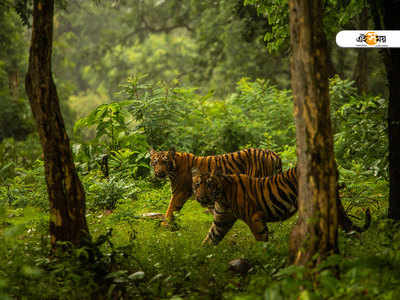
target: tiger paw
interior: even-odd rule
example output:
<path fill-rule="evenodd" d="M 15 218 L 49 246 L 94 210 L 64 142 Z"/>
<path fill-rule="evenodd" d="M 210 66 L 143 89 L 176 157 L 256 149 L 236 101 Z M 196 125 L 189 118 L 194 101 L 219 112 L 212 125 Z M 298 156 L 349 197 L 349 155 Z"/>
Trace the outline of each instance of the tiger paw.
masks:
<path fill-rule="evenodd" d="M 165 220 L 161 222 L 160 225 L 165 228 L 170 230 L 171 231 L 175 231 L 179 230 L 179 226 L 176 222 L 172 221 L 169 221 Z"/>
<path fill-rule="evenodd" d="M 172 222 L 167 220 L 163 220 L 161 223 L 161 226 L 164 227 L 169 227 L 172 223 Z"/>

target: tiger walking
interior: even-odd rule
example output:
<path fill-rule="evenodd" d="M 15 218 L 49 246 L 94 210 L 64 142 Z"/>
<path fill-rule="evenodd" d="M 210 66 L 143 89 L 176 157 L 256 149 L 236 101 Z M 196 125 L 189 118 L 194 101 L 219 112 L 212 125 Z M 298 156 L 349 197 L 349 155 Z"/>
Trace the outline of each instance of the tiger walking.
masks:
<path fill-rule="evenodd" d="M 205 174 L 197 169 L 192 169 L 193 179 L 193 189 L 195 198 L 202 206 L 209 207 L 214 207 L 214 218 L 213 223 L 206 237 L 203 241 L 203 244 L 218 244 L 232 227 L 237 219 L 241 219 L 248 225 L 257 241 L 268 241 L 268 228 L 266 224 L 268 222 L 284 221 L 296 213 L 298 209 L 297 194 L 297 168 L 295 167 L 274 176 L 263 178 L 256 178 L 241 174 L 228 175 L 224 174 Z M 360 232 L 365 230 L 369 227 L 370 221 L 369 209 L 366 213 L 366 222 L 363 228 L 356 227 L 347 216 L 339 199 L 337 196 L 337 201 L 339 217 L 339 223 L 345 231 L 349 231 L 354 230 Z"/>
<path fill-rule="evenodd" d="M 168 176 L 171 184 L 171 191 L 172 193 L 168 208 L 165 215 L 165 220 L 169 221 L 173 220 L 173 212 L 181 209 L 189 197 L 193 194 L 192 185 L 192 175 L 191 170 L 194 166 L 202 172 L 221 172 L 227 174 L 241 173 L 256 177 L 262 177 L 274 175 L 282 171 L 282 163 L 280 157 L 274 152 L 268 150 L 251 148 L 235 152 L 213 156 L 196 156 L 190 153 L 180 152 L 175 152 L 175 150 L 163 151 L 158 151 L 150 150 L 150 163 L 154 170 L 155 176 L 161 178 Z"/>

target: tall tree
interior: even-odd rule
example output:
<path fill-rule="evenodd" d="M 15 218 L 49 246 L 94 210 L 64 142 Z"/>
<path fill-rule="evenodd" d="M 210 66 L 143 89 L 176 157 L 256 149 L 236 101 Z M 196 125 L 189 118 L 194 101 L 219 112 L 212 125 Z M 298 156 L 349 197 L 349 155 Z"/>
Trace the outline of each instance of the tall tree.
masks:
<path fill-rule="evenodd" d="M 398 142 L 400 138 L 400 87 L 398 83 L 400 79 L 400 49 L 396 48 L 383 48 L 381 52 L 386 71 L 389 90 L 388 119 L 389 156 L 389 202 L 388 217 L 396 220 L 400 220 L 400 143 Z M 376 30 L 396 30 L 400 29 L 400 21 L 398 18 L 400 11 L 400 2 L 397 0 L 386 0 L 382 3 L 370 0 L 368 2 L 371 10 Z"/>
<path fill-rule="evenodd" d="M 389 147 L 389 177 L 390 182 L 389 207 L 388 216 L 393 219 L 400 220 L 400 88 L 399 84 L 400 80 L 400 48 L 390 48 L 385 50 L 384 51 L 384 59 L 389 87 L 388 123 Z M 400 1 L 396 0 L 384 0 L 384 6 L 383 17 L 385 29 L 388 30 L 400 30 L 400 22 L 399 18 L 400 12 Z"/>
<path fill-rule="evenodd" d="M 327 45 L 322 23 L 323 12 L 321 0 L 290 0 L 289 4 L 290 24 L 290 36 L 292 52 L 291 65 L 291 79 L 294 98 L 294 112 L 296 124 L 297 151 L 299 178 L 299 217 L 298 222 L 293 228 L 290 239 L 290 252 L 292 260 L 295 264 L 301 265 L 318 263 L 322 259 L 331 254 L 338 252 L 337 237 L 338 214 L 336 200 L 336 186 L 337 182 L 336 167 L 333 149 L 333 139 L 331 126 L 330 113 L 327 61 Z M 318 259 L 314 261 L 315 254 L 319 254 Z"/>
<path fill-rule="evenodd" d="M 57 241 L 68 241 L 77 246 L 81 245 L 84 240 L 90 237 L 85 217 L 85 193 L 75 168 L 69 141 L 65 128 L 63 118 L 61 114 L 57 92 L 52 76 L 51 63 L 52 51 L 53 29 L 54 0 L 33 0 L 33 18 L 32 33 L 28 71 L 26 77 L 26 91 L 28 95 L 32 112 L 37 125 L 41 144 L 43 149 L 46 180 L 50 203 L 50 233 L 52 246 L 55 250 Z"/>
<path fill-rule="evenodd" d="M 358 53 L 357 59 L 352 78 L 355 82 L 357 88 L 360 93 L 367 93 L 368 89 L 368 53 L 369 49 L 358 48 L 360 49 L 356 49 Z M 359 15 L 358 20 L 359 18 L 358 24 L 359 30 L 368 30 L 368 22 L 369 18 L 368 11 L 368 7 L 364 5 L 364 7 Z"/>

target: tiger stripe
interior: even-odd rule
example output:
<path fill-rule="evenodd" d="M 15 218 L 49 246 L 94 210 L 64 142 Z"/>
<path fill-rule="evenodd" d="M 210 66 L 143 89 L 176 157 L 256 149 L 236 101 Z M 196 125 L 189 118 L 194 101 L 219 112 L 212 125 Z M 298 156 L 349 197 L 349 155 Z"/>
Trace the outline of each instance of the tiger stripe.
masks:
<path fill-rule="evenodd" d="M 291 168 L 291 169 L 273 176 L 262 178 L 257 178 L 242 174 L 235 174 L 231 175 L 214 173 L 204 173 L 197 169 L 192 170 L 193 189 L 196 200 L 203 206 L 214 206 L 214 221 L 203 243 L 209 243 L 218 244 L 233 225 L 237 219 L 243 220 L 250 228 L 257 241 L 266 241 L 268 238 L 268 228 L 266 223 L 286 220 L 296 213 L 298 208 L 297 197 L 297 168 Z M 347 215 L 337 194 L 338 222 L 344 231 L 349 232 L 353 231 L 362 232 L 369 228 L 371 221 L 369 209 L 365 211 L 365 223 L 363 227 L 359 227 L 353 224 Z"/>
<path fill-rule="evenodd" d="M 157 152 L 151 149 L 150 156 L 151 164 L 157 177 L 163 177 L 168 176 L 170 180 L 172 193 L 170 201 L 165 217 L 168 219 L 173 219 L 173 211 L 179 211 L 187 200 L 192 194 L 192 178 L 191 169 L 195 167 L 202 171 L 207 173 L 218 171 L 225 174 L 234 174 L 238 173 L 245 174 L 256 177 L 263 177 L 273 175 L 282 171 L 282 163 L 280 157 L 272 151 L 262 149 L 248 148 L 240 151 L 213 156 L 196 156 L 190 153 L 170 151 L 161 151 Z"/>
<path fill-rule="evenodd" d="M 243 174 L 234 174 L 230 175 L 224 174 L 206 174 L 197 169 L 193 170 L 193 188 L 196 200 L 204 206 L 215 206 L 214 221 L 203 243 L 209 243 L 218 244 L 233 225 L 237 219 L 243 220 L 250 228 L 256 240 L 265 241 L 268 239 L 268 229 L 266 223 L 286 220 L 294 214 L 297 210 L 297 182 L 296 167 L 273 176 L 260 178 L 253 177 Z"/>

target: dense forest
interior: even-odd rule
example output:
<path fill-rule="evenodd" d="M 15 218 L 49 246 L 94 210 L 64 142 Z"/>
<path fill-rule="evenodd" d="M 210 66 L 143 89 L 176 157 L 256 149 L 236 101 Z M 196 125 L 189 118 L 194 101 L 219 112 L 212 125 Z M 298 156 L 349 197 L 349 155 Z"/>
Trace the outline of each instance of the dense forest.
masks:
<path fill-rule="evenodd" d="M 118 0 L 0 0 L 0 299 L 391 299 L 400 299 L 400 85 L 400 49 L 339 48 L 334 40 L 340 30 L 400 30 L 400 6 L 397 1 L 318 0 L 242 0 L 238 1 Z"/>

